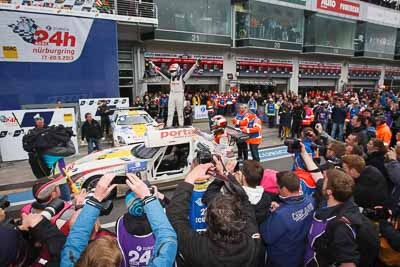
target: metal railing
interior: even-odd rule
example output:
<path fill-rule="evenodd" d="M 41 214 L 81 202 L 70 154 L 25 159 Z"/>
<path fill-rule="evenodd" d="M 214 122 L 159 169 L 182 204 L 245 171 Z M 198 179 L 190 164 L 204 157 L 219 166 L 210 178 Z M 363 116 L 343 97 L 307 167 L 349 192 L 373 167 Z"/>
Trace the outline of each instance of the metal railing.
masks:
<path fill-rule="evenodd" d="M 54 3 L 50 3 L 40 0 L 0 0 L 0 9 L 17 10 L 21 11 L 47 13 L 51 14 L 76 15 L 90 17 L 94 17 L 110 19 L 120 21 L 137 22 L 144 23 L 157 24 L 158 11 L 155 3 L 143 2 L 128 0 L 93 0 L 89 6 L 85 0 L 78 0 L 73 3 L 64 4 L 64 0 L 59 0 Z"/>
<path fill-rule="evenodd" d="M 119 15 L 135 17 L 156 18 L 157 18 L 157 7 L 155 3 L 142 2 L 126 0 L 119 0 L 117 1 L 113 1 L 114 10 L 116 11 L 115 14 Z"/>

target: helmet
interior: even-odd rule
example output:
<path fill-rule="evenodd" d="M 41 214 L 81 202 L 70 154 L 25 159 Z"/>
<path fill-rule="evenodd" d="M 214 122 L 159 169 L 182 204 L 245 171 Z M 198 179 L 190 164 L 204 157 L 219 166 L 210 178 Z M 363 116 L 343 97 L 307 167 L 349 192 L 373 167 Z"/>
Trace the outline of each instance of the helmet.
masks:
<path fill-rule="evenodd" d="M 217 115 L 211 118 L 212 125 L 211 126 L 212 131 L 213 130 L 222 129 L 226 127 L 227 125 L 227 121 L 224 117 L 220 115 Z"/>
<path fill-rule="evenodd" d="M 169 73 L 173 76 L 175 76 L 179 73 L 180 69 L 180 66 L 178 65 L 180 64 L 174 63 L 169 66 L 169 71 L 168 69 Z"/>

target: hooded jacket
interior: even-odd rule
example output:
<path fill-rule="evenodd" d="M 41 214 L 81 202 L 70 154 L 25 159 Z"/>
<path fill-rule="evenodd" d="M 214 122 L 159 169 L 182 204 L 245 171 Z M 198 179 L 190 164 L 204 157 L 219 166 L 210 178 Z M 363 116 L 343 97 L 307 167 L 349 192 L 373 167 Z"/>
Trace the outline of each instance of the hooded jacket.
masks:
<path fill-rule="evenodd" d="M 264 188 L 261 186 L 257 186 L 256 188 L 246 187 L 248 186 L 243 186 L 243 187 L 255 212 L 257 224 L 259 225 L 264 222 L 269 214 L 269 210 L 271 206 L 272 199 L 268 193 L 264 192 Z"/>
<path fill-rule="evenodd" d="M 350 263 L 354 263 L 357 267 L 360 260 L 360 256 L 358 249 L 357 242 L 351 229 L 344 223 L 337 224 L 334 228 L 330 227 L 330 221 L 326 228 L 326 232 L 318 237 L 315 241 L 313 245 L 318 265 L 311 263 L 306 267 L 317 266 L 322 267 L 337 266 L 333 264 Z M 352 226 L 358 226 L 362 224 L 362 216 L 357 205 L 351 199 L 344 203 L 331 207 L 325 207 L 317 209 L 314 215 L 314 218 L 321 221 L 327 220 L 333 217 L 341 215 L 347 218 L 351 222 Z"/>
<path fill-rule="evenodd" d="M 354 202 L 359 206 L 366 208 L 372 208 L 376 206 L 382 206 L 386 201 L 388 197 L 388 188 L 386 179 L 376 167 L 372 166 L 366 166 L 357 179 L 355 179 L 355 184 L 353 196 L 354 196 Z"/>

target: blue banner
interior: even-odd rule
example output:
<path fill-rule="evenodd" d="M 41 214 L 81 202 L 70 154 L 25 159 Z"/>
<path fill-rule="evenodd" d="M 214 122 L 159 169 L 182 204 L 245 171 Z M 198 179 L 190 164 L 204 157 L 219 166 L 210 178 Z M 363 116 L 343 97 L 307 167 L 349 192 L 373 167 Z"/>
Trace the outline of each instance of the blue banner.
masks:
<path fill-rule="evenodd" d="M 32 104 L 45 104 L 54 103 L 58 100 L 64 102 L 77 102 L 81 98 L 92 98 L 115 97 L 119 97 L 118 80 L 117 27 L 115 21 L 108 20 L 94 19 L 81 54 L 75 61 L 65 63 L 55 62 L 14 62 L 0 61 L 0 110 L 20 109 L 21 105 Z M 15 12 L 18 17 L 23 16 L 35 16 L 34 14 L 23 12 Z M 64 16 L 60 16 L 48 15 L 53 17 L 57 17 L 58 21 L 63 20 Z M 89 19 L 74 18 L 77 20 L 87 20 Z M 39 25 L 43 27 L 46 25 Z"/>

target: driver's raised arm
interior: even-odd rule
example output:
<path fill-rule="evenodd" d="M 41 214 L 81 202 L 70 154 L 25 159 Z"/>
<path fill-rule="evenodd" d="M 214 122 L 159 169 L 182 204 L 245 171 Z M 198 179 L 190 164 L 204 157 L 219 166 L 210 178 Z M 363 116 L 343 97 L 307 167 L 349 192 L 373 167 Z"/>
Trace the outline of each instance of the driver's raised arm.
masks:
<path fill-rule="evenodd" d="M 157 73 L 164 79 L 169 81 L 170 79 L 170 78 L 160 70 L 162 69 L 157 66 L 152 62 L 149 63 L 151 66 L 156 72 Z"/>
<path fill-rule="evenodd" d="M 183 81 L 185 82 L 190 78 L 194 71 L 199 65 L 199 60 L 196 60 L 196 63 L 194 64 L 193 65 L 183 76 Z"/>

